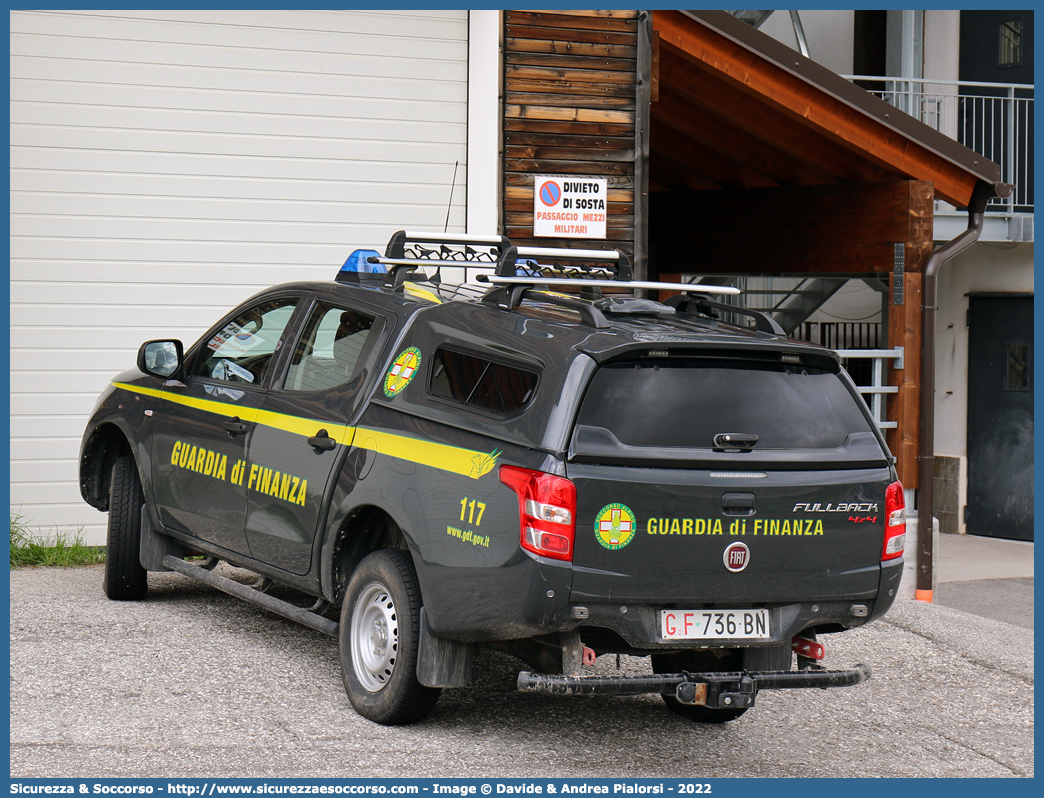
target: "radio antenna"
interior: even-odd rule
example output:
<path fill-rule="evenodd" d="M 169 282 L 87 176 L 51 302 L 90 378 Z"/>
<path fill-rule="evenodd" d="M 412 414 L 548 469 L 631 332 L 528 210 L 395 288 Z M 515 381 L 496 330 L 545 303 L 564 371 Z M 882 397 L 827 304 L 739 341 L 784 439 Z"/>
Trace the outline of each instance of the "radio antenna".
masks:
<path fill-rule="evenodd" d="M 448 204 L 446 220 L 444 228 L 444 232 L 448 232 L 448 226 L 452 202 L 452 198 L 455 185 L 455 178 L 459 164 L 459 160 L 455 162 L 455 163 Z"/>

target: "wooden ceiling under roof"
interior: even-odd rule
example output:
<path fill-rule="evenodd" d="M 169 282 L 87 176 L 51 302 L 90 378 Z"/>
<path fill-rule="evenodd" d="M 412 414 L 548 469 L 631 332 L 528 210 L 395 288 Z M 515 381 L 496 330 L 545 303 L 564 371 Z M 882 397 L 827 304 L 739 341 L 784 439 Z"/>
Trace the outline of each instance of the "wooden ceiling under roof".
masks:
<path fill-rule="evenodd" d="M 966 206 L 978 181 L 999 182 L 999 167 L 947 137 L 914 120 L 828 70 L 724 12 L 653 11 L 653 27 L 658 43 L 651 114 L 650 190 L 706 190 L 920 181 L 934 183 L 935 196 L 962 207 Z"/>

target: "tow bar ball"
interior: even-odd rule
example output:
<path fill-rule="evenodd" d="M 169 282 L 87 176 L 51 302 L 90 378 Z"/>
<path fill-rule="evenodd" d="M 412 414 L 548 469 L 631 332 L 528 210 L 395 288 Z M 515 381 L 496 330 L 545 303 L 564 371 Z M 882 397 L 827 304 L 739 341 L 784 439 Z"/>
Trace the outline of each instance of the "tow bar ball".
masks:
<path fill-rule="evenodd" d="M 677 686 L 675 696 L 679 702 L 683 704 L 704 706 L 710 709 L 730 709 L 749 708 L 754 706 L 757 689 L 754 679 L 744 674 L 740 679 L 721 683 L 684 681 Z"/>

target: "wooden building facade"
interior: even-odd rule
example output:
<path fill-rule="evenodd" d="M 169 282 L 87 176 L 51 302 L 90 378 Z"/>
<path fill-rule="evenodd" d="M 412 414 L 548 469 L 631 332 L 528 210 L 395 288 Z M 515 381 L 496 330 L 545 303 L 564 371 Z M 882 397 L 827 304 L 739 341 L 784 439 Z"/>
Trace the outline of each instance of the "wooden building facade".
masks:
<path fill-rule="evenodd" d="M 641 76 L 650 69 L 648 12 L 620 10 L 606 11 L 504 12 L 503 64 L 503 230 L 510 239 L 533 246 L 583 246 L 574 239 L 534 237 L 534 175 L 604 177 L 608 182 L 607 243 L 629 254 L 633 260 L 644 257 L 643 242 L 635 233 L 645 225 L 642 209 L 635 201 L 636 186 L 646 182 L 648 99 L 648 82 L 642 83 Z"/>

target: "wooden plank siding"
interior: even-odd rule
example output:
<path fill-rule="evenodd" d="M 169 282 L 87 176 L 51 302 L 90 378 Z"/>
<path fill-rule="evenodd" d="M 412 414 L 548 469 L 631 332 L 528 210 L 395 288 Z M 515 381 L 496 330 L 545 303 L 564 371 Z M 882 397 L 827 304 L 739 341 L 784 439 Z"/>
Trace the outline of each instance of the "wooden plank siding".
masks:
<path fill-rule="evenodd" d="M 502 224 L 504 233 L 519 244 L 551 247 L 618 248 L 635 257 L 635 229 L 636 119 L 641 118 L 637 77 L 641 51 L 639 31 L 645 17 L 637 11 L 504 11 L 504 66 Z M 533 191 L 535 175 L 589 176 L 608 180 L 607 240 L 533 238 Z"/>

